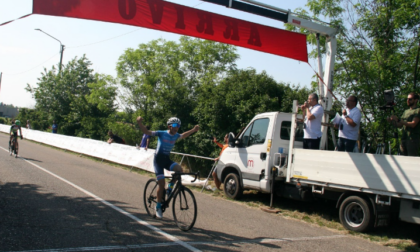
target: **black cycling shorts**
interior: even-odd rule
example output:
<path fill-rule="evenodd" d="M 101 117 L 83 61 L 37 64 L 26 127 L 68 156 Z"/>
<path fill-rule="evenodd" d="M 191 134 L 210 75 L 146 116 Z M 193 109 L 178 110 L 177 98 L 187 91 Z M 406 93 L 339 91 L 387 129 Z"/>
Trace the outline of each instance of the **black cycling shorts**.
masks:
<path fill-rule="evenodd" d="M 161 155 L 155 154 L 154 161 L 154 167 L 157 180 L 164 179 L 164 169 L 171 171 L 172 171 L 175 165 L 177 165 L 177 163 L 171 160 L 170 159 L 168 155 L 160 154 Z"/>

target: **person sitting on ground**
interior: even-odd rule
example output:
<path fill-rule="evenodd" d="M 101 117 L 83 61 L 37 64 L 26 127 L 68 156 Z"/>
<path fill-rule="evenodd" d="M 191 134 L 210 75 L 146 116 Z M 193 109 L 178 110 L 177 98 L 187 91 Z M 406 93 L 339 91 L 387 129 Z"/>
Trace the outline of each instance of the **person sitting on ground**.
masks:
<path fill-rule="evenodd" d="M 125 142 L 122 138 L 117 135 L 113 134 L 112 130 L 111 129 L 108 133 L 109 138 L 107 142 L 110 144 L 113 143 L 125 144 Z"/>
<path fill-rule="evenodd" d="M 222 147 L 221 153 L 220 151 L 219 157 L 215 158 L 215 161 L 218 161 L 220 158 L 224 150 L 229 146 L 228 143 L 228 134 L 226 134 L 224 138 L 224 145 L 218 142 L 216 138 L 217 137 L 214 137 L 213 142 L 217 144 L 221 149 Z M 220 190 L 221 181 L 218 179 L 216 171 L 216 168 L 215 168 L 212 174 L 215 184 L 217 189 Z"/>

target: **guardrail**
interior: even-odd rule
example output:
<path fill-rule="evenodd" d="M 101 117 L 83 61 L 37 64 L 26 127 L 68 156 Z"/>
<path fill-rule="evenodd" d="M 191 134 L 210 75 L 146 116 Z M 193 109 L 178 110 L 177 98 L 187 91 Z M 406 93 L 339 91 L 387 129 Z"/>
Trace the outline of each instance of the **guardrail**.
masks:
<path fill-rule="evenodd" d="M 154 173 L 154 169 L 153 162 L 155 150 L 151 149 L 146 150 L 142 149 L 137 149 L 136 147 L 114 143 L 110 144 L 106 142 L 85 138 L 76 137 L 57 134 L 22 128 L 22 132 L 24 139 L 28 139 L 37 142 L 78 153 L 98 158 L 103 160 L 107 160 L 115 163 L 137 168 Z M 185 175 L 182 178 L 184 184 L 192 184 L 199 186 L 206 184 L 207 180 L 196 180 L 196 182 L 191 183 L 191 178 Z M 9 133 L 10 131 L 10 125 L 0 124 L 0 132 Z M 187 156 L 214 160 L 211 158 L 203 157 L 180 153 L 172 153 L 184 156 L 181 161 Z M 165 175 L 170 175 L 169 171 L 165 170 Z"/>

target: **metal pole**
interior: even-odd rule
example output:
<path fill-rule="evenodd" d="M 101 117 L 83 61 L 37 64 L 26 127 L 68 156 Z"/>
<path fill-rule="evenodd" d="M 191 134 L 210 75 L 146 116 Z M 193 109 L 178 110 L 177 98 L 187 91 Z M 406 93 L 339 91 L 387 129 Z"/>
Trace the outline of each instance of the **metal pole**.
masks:
<path fill-rule="evenodd" d="M 322 58 L 321 54 L 320 45 L 320 35 L 318 32 L 316 35 L 317 45 L 318 63 L 319 72 L 319 76 L 323 76 Z M 318 78 L 319 97 L 321 98 L 322 106 L 325 107 L 325 103 L 324 90 L 321 79 Z"/>
<path fill-rule="evenodd" d="M 63 54 L 65 46 L 61 44 L 61 47 L 60 54 L 61 52 L 60 56 L 60 60 L 59 69 L 59 73 L 61 73 L 62 63 Z"/>
<path fill-rule="evenodd" d="M 201 192 L 203 192 L 203 191 L 205 187 L 208 183 L 209 178 L 212 174 L 212 173 L 216 166 L 217 162 L 216 160 L 212 167 L 210 172 L 202 188 Z"/>
<path fill-rule="evenodd" d="M 41 32 L 56 40 L 60 43 L 60 58 L 59 69 L 59 73 L 61 73 L 62 61 L 64 49 L 65 46 L 61 43 L 61 41 L 56 38 L 45 32 L 40 29 L 36 28 L 38 29 L 34 29 Z"/>
<path fill-rule="evenodd" d="M 247 2 L 255 5 L 263 7 L 277 11 L 285 13 L 289 13 L 290 11 L 291 10 L 287 10 L 283 9 L 270 5 L 259 2 L 252 0 L 242 0 L 243 2 Z"/>

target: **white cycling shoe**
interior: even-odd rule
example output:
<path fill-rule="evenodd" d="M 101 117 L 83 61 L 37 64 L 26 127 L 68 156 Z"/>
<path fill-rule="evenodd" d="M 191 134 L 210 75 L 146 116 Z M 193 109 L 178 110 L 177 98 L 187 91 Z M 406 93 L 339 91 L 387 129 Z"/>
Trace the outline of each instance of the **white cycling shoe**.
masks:
<path fill-rule="evenodd" d="M 162 219 L 163 215 L 162 213 L 162 209 L 160 208 L 155 208 L 156 216 L 157 218 Z"/>

